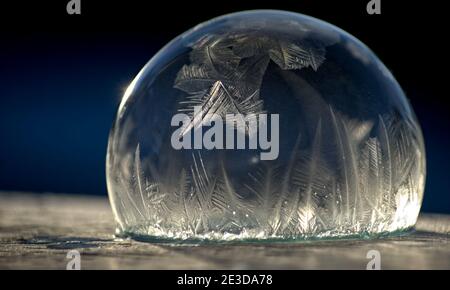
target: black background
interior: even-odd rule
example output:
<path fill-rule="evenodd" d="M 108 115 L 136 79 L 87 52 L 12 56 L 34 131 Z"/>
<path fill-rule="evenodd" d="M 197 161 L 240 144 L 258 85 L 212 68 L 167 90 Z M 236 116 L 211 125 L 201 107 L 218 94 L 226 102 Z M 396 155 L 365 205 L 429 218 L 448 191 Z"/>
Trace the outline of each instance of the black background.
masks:
<path fill-rule="evenodd" d="M 409 98 L 423 129 L 427 154 L 427 183 L 423 211 L 450 213 L 450 154 L 448 90 L 448 16 L 444 1 L 421 1 L 381 0 L 382 15 L 368 15 L 365 8 L 369 0 L 341 1 L 310 0 L 272 1 L 117 1 L 103 1 L 81 0 L 82 15 L 67 15 L 66 0 L 55 1 L 22 1 L 0 5 L 0 190 L 16 190 L 96 194 L 106 195 L 104 166 L 108 132 L 121 96 L 127 85 L 147 61 L 168 41 L 199 23 L 226 13 L 251 9 L 281 9 L 302 13 L 327 21 L 351 33 L 371 48 L 393 73 Z"/>

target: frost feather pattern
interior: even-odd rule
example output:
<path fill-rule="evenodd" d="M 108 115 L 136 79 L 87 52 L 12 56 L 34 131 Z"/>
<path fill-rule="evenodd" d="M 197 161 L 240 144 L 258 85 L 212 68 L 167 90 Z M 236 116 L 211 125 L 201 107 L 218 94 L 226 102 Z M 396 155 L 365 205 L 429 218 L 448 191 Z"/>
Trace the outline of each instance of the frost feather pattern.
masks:
<path fill-rule="evenodd" d="M 326 50 L 324 44 L 314 43 L 306 41 L 301 44 L 296 44 L 274 38 L 252 36 L 232 35 L 212 35 L 205 40 L 193 45 L 190 54 L 191 64 L 182 66 L 175 80 L 174 87 L 189 94 L 188 100 L 181 102 L 179 111 L 188 114 L 192 121 L 182 129 L 181 136 L 185 136 L 189 131 L 209 121 L 213 113 L 223 116 L 227 114 L 241 114 L 245 115 L 252 114 L 258 115 L 263 113 L 263 102 L 260 98 L 259 93 L 263 77 L 270 60 L 274 61 L 283 70 L 303 69 L 309 67 L 316 71 L 325 60 Z M 201 106 L 202 110 L 195 115 L 194 106 Z"/>
<path fill-rule="evenodd" d="M 381 116 L 374 130 L 383 133 L 377 137 L 370 137 L 363 141 L 352 138 L 349 130 L 353 122 L 330 108 L 330 125 L 337 136 L 332 154 L 342 166 L 342 175 L 337 174 L 327 162 L 325 156 L 330 149 L 323 139 L 323 120 L 319 120 L 310 147 L 312 151 L 293 150 L 294 154 L 288 164 L 261 164 L 256 171 L 248 173 L 245 183 L 238 185 L 232 181 L 223 160 L 215 169 L 208 168 L 200 150 L 192 154 L 193 165 L 189 170 L 181 169 L 181 173 L 174 173 L 170 183 L 162 181 L 151 183 L 145 180 L 140 158 L 140 146 L 138 145 L 129 165 L 132 173 L 131 184 L 126 176 L 119 178 L 118 183 L 129 198 L 123 200 L 123 206 L 131 210 L 124 218 L 125 222 L 124 228 L 148 235 L 163 235 L 181 238 L 223 238 L 223 233 L 228 233 L 228 238 L 303 237 L 349 235 L 362 232 L 373 233 L 384 233 L 394 227 L 407 228 L 411 226 L 411 220 L 403 220 L 391 213 L 402 210 L 407 201 L 416 201 L 419 197 L 410 194 L 416 190 L 419 177 L 418 165 L 410 162 L 419 158 L 414 136 L 408 127 L 394 119 Z M 402 155 L 403 161 L 391 156 L 392 151 Z M 140 194 L 138 199 L 132 194 Z M 301 142 L 300 135 L 296 144 Z"/>

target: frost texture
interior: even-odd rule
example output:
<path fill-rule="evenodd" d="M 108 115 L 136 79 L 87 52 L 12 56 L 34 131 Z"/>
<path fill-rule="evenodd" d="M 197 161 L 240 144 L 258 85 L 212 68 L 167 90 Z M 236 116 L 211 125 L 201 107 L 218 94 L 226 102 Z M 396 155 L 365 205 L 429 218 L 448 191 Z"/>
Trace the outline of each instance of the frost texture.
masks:
<path fill-rule="evenodd" d="M 329 108 L 329 112 L 336 140 L 332 152 L 339 161 L 338 170 L 333 170 L 323 157 L 325 147 L 330 150 L 323 137 L 321 120 L 317 124 L 310 152 L 302 152 L 294 149 L 288 165 L 263 164 L 253 172 L 249 172 L 245 184 L 233 185 L 224 166 L 225 160 L 214 170 L 208 170 L 199 150 L 192 154 L 192 165 L 189 171 L 182 169 L 177 175 L 174 171 L 169 183 L 162 181 L 150 183 L 145 179 L 141 166 L 139 144 L 130 165 L 131 176 L 118 178 L 122 189 L 126 194 L 120 205 L 126 227 L 132 226 L 133 232 L 148 235 L 183 238 L 193 237 L 217 239 L 294 237 L 299 238 L 344 236 L 364 233 L 373 234 L 408 228 L 414 224 L 420 205 L 418 189 L 423 178 L 417 164 L 418 146 L 409 128 L 393 119 L 380 117 L 375 130 L 380 132 L 379 138 L 367 138 L 364 142 L 356 143 L 349 133 L 352 123 Z M 245 200 L 239 193 L 239 187 L 252 193 L 254 198 Z M 296 148 L 301 140 L 297 140 Z"/>
<path fill-rule="evenodd" d="M 310 67 L 316 71 L 325 60 L 325 46 L 317 42 L 313 43 L 306 41 L 301 44 L 297 44 L 282 40 L 262 36 L 232 35 L 222 36 L 209 36 L 204 40 L 194 45 L 190 55 L 191 65 L 184 65 L 179 72 L 175 81 L 175 87 L 190 94 L 187 101 L 182 102 L 183 106 L 179 111 L 187 113 L 191 118 L 192 122 L 183 129 L 180 137 L 190 131 L 210 122 L 213 113 L 223 117 L 227 114 L 257 115 L 263 113 L 263 102 L 259 97 L 262 80 L 270 59 L 282 69 L 287 70 L 300 69 Z M 202 110 L 195 114 L 193 106 L 201 106 Z"/>
<path fill-rule="evenodd" d="M 337 142 L 329 148 L 322 134 L 322 120 L 318 122 L 310 152 L 303 154 L 294 148 L 290 161 L 286 166 L 262 164 L 255 172 L 249 172 L 245 184 L 238 185 L 243 191 L 251 193 L 252 199 L 244 199 L 231 181 L 223 160 L 216 170 L 208 170 L 199 150 L 192 154 L 192 165 L 189 171 L 182 169 L 179 174 L 174 174 L 170 183 L 164 182 L 149 183 L 143 176 L 138 144 L 133 160 L 131 177 L 120 178 L 121 190 L 127 193 L 121 204 L 125 226 L 140 225 L 132 230 L 147 235 L 183 238 L 191 237 L 217 239 L 294 237 L 299 238 L 345 236 L 363 233 L 374 234 L 409 228 L 414 224 L 420 205 L 419 191 L 422 182 L 418 166 L 418 146 L 410 128 L 391 119 L 380 116 L 375 130 L 379 132 L 379 138 L 368 138 L 363 142 L 356 144 L 349 133 L 353 124 L 329 108 L 330 120 Z M 331 169 L 322 157 L 323 150 L 332 150 L 340 162 L 338 171 Z"/>
<path fill-rule="evenodd" d="M 425 174 L 423 140 L 418 126 L 403 95 L 387 91 L 394 79 L 387 78 L 373 90 L 380 103 L 375 103 L 373 95 L 365 95 L 367 84 L 361 86 L 352 70 L 341 65 L 350 63 L 339 49 L 329 50 L 334 46 L 350 47 L 346 43 L 340 44 L 337 30 L 321 31 L 297 19 L 287 23 L 278 20 L 262 29 L 240 29 L 246 26 L 246 19 L 221 33 L 207 33 L 190 44 L 186 62 L 179 66 L 175 77 L 168 81 L 167 87 L 173 86 L 173 103 L 143 112 L 142 116 L 151 116 L 149 124 L 135 119 L 121 111 L 111 134 L 108 152 L 108 187 L 113 208 L 121 233 L 169 238 L 242 239 L 292 238 L 299 239 L 373 235 L 408 229 L 415 224 L 422 200 Z M 187 113 L 192 121 L 181 130 L 180 138 L 212 120 L 212 115 L 280 113 L 280 120 L 290 119 L 281 127 L 280 140 L 287 138 L 279 159 L 273 161 L 247 162 L 250 152 L 236 153 L 224 150 L 195 150 L 177 151 L 172 149 L 166 132 L 170 117 L 177 112 Z M 158 97 L 145 95 L 154 90 L 146 87 L 146 94 L 135 93 L 134 97 L 143 99 L 152 109 Z M 296 37 L 272 31 L 266 27 L 285 27 L 298 31 Z M 384 68 L 374 56 L 360 65 Z M 275 94 L 284 88 L 287 92 L 279 96 Z M 194 106 L 201 106 L 201 112 L 194 112 Z M 267 75 L 275 77 L 264 83 Z M 169 118 L 161 112 L 170 111 Z M 352 44 L 353 51 L 361 46 Z M 290 113 L 289 108 L 295 108 L 295 114 Z"/>

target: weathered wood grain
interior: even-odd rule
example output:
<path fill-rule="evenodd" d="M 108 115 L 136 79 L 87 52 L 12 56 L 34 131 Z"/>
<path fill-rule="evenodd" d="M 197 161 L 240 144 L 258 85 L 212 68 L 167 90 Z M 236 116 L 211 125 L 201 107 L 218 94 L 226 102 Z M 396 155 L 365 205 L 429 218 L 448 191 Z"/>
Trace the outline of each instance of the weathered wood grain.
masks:
<path fill-rule="evenodd" d="M 381 269 L 450 269 L 450 216 L 442 215 L 422 215 L 416 227 L 416 231 L 405 236 L 366 241 L 339 241 L 266 244 L 268 243 L 246 244 L 239 243 L 222 245 L 175 245 L 167 243 L 150 244 L 128 240 L 114 240 L 114 222 L 107 198 L 84 196 L 53 194 L 0 193 L 0 269 L 65 269 L 67 261 L 66 255 L 69 250 L 76 249 L 81 253 L 81 269 L 88 269 L 365 269 L 369 260 L 365 257 L 369 250 L 378 250 L 381 254 Z"/>

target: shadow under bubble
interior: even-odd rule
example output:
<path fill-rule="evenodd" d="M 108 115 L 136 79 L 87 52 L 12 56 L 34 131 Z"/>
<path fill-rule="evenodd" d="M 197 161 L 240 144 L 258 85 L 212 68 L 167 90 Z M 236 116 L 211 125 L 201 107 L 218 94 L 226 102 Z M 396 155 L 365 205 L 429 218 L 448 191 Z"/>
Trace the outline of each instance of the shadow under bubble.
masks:
<path fill-rule="evenodd" d="M 184 239 L 180 238 L 172 238 L 156 236 L 137 234 L 129 232 L 125 232 L 115 236 L 119 239 L 131 239 L 140 242 L 163 245 L 166 246 L 198 246 L 209 245 L 213 246 L 220 245 L 252 245 L 250 246 L 261 245 L 267 246 L 276 245 L 304 245 L 335 244 L 341 242 L 367 242 L 394 239 L 409 236 L 416 232 L 414 228 L 410 229 L 400 230 L 394 232 L 376 233 L 378 234 L 366 233 L 338 236 L 327 236 L 323 237 L 319 236 L 306 237 L 302 236 L 294 237 L 271 237 L 262 239 L 252 238 L 247 238 L 227 240 L 200 238 L 188 238 Z"/>
<path fill-rule="evenodd" d="M 68 237 L 46 236 L 40 236 L 27 239 L 20 239 L 18 242 L 25 245 L 37 245 L 44 246 L 49 249 L 68 249 L 95 248 L 99 248 L 102 244 L 112 242 L 114 241 L 111 239 L 103 239 L 84 237 Z"/>

